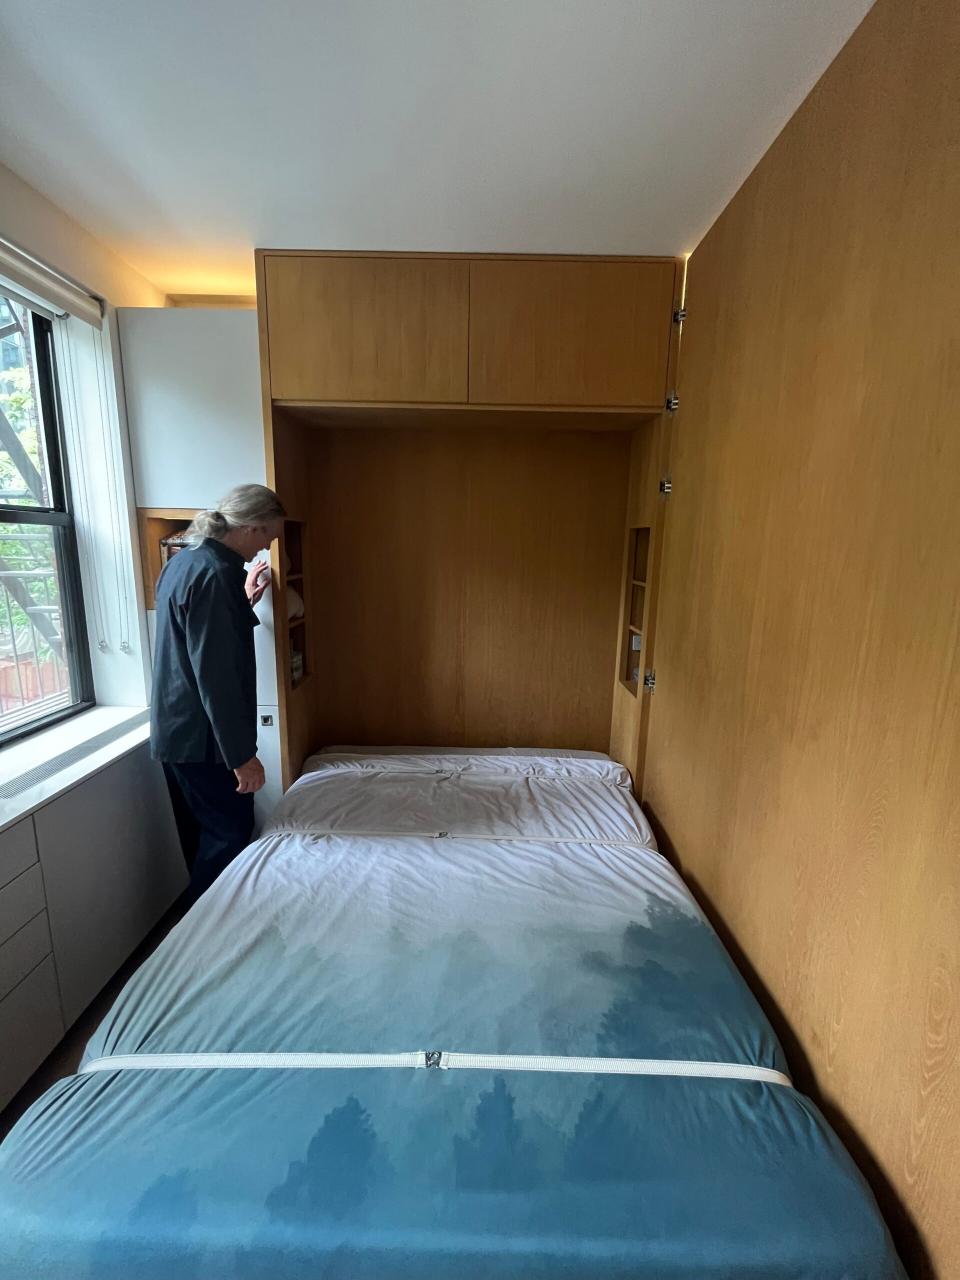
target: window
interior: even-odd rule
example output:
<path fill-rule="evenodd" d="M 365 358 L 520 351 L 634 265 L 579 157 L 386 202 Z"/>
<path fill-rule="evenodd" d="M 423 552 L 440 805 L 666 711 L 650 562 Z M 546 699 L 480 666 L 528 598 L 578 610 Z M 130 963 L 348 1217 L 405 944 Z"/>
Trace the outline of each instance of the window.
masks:
<path fill-rule="evenodd" d="M 0 292 L 0 745 L 93 704 L 92 682 L 83 613 L 76 537 L 63 458 L 52 328 L 50 319 Z"/>

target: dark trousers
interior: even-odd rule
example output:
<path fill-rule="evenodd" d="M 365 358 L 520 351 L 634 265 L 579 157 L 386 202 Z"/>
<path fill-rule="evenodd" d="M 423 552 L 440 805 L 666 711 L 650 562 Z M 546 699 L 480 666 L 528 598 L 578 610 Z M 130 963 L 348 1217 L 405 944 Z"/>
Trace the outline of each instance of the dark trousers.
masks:
<path fill-rule="evenodd" d="M 232 770 L 221 764 L 189 763 L 163 763 L 178 829 L 191 877 L 190 896 L 194 901 L 208 888 L 231 861 L 250 843 L 254 825 L 254 798 L 252 794 L 237 794 L 237 780 Z"/>

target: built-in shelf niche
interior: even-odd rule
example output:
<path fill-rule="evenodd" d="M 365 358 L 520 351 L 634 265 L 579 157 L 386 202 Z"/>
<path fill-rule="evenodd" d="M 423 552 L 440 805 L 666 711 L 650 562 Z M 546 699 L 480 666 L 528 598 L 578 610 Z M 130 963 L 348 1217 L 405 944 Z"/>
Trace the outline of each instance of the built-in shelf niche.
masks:
<path fill-rule="evenodd" d="M 621 661 L 620 680 L 635 697 L 642 684 L 642 665 L 644 646 L 644 627 L 650 536 L 650 527 L 640 527 L 628 529 L 625 561 L 625 578 L 623 590 L 623 633 L 621 643 Z"/>
<path fill-rule="evenodd" d="M 283 545 L 284 583 L 287 595 L 288 677 L 290 689 L 296 688 L 308 676 L 308 622 L 305 611 L 303 550 L 304 544 L 304 534 L 302 522 L 288 519 L 284 521 Z M 296 603 L 294 596 L 304 603 L 304 612 L 291 617 L 291 605 Z"/>
<path fill-rule="evenodd" d="M 197 513 L 196 509 L 172 508 L 137 508 L 137 516 L 145 606 L 149 611 L 156 608 L 155 594 L 158 578 L 168 559 L 181 548 L 181 538 Z"/>

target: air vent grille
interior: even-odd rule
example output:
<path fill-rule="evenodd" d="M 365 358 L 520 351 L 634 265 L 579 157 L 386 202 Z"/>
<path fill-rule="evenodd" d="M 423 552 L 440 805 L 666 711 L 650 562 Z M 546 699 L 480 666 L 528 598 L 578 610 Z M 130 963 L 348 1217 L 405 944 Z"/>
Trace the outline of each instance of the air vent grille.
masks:
<path fill-rule="evenodd" d="M 51 778 L 61 770 L 79 762 L 94 752 L 116 741 L 136 728 L 146 723 L 150 712 L 145 709 L 100 734 L 58 754 L 0 785 L 0 799 L 12 799 L 29 789 Z"/>

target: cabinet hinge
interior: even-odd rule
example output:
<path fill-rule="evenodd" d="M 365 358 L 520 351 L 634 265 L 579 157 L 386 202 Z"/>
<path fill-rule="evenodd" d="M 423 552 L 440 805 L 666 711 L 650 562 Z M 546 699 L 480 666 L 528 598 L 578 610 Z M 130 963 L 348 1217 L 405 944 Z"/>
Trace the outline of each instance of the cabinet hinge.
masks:
<path fill-rule="evenodd" d="M 656 684 L 656 673 L 654 668 L 645 672 L 643 681 L 644 687 L 652 693 L 655 692 Z"/>
<path fill-rule="evenodd" d="M 667 496 L 671 494 L 673 489 L 672 480 L 669 476 L 664 476 L 659 483 L 659 490 L 662 495 Z"/>
<path fill-rule="evenodd" d="M 682 324 L 687 317 L 687 308 L 683 306 L 674 310 L 673 315 L 673 322 L 676 324 Z"/>
<path fill-rule="evenodd" d="M 675 391 L 668 394 L 665 403 L 665 410 L 672 413 L 677 411 L 680 403 L 678 394 Z"/>

